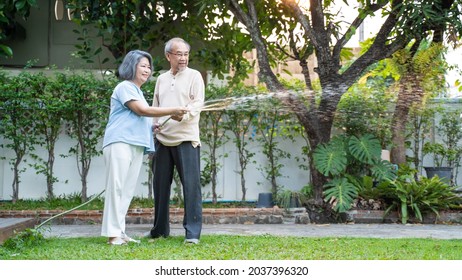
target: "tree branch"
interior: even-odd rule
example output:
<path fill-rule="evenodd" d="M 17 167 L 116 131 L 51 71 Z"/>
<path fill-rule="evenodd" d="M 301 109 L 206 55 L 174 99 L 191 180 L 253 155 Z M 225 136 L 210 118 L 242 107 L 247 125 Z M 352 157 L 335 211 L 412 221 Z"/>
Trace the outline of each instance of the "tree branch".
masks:
<path fill-rule="evenodd" d="M 385 2 L 381 4 L 375 4 L 366 6 L 363 10 L 359 12 L 358 16 L 354 19 L 347 31 L 344 34 L 337 42 L 334 47 L 333 52 L 333 57 L 336 59 L 340 59 L 340 53 L 342 49 L 350 39 L 351 37 L 356 31 L 364 21 L 366 17 L 365 14 L 369 14 L 374 13 L 389 3 Z"/>

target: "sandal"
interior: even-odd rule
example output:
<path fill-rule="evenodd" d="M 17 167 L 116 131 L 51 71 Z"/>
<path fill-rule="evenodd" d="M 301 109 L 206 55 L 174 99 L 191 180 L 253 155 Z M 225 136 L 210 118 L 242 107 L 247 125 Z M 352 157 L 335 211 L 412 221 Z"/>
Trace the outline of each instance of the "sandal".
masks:
<path fill-rule="evenodd" d="M 124 245 L 128 243 L 123 239 L 119 237 L 116 237 L 114 238 L 113 239 L 108 241 L 108 244 L 111 245 Z"/>
<path fill-rule="evenodd" d="M 131 242 L 136 243 L 140 243 L 140 241 L 138 240 L 136 240 L 130 237 L 126 236 L 123 238 L 122 239 L 123 241 L 127 243 Z"/>

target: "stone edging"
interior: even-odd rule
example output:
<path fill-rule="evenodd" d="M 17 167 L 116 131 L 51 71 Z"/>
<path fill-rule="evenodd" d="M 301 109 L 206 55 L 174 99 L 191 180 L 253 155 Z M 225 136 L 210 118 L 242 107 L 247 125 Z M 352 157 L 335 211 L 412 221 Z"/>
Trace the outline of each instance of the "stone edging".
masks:
<path fill-rule="evenodd" d="M 305 208 L 293 208 L 288 211 L 277 207 L 272 208 L 203 208 L 203 223 L 208 224 L 270 224 L 293 223 L 301 223 L 305 224 L 309 223 L 309 218 Z M 103 210 L 75 210 L 52 220 L 52 224 L 85 224 L 92 223 L 101 224 Z M 39 223 L 44 221 L 63 212 L 65 210 L 0 210 L 0 218 L 33 218 L 37 219 Z M 126 222 L 132 224 L 148 224 L 153 223 L 153 208 L 137 208 L 128 210 Z M 184 208 L 170 208 L 170 222 L 180 224 L 183 222 Z"/>
<path fill-rule="evenodd" d="M 307 224 L 311 223 L 309 216 L 305 208 L 292 208 L 288 210 L 276 207 L 271 208 L 203 208 L 203 224 Z M 345 217 L 347 222 L 360 223 L 400 223 L 400 216 L 395 212 L 391 212 L 384 218 L 384 211 L 378 210 L 351 210 L 347 212 Z M 75 210 L 71 212 L 52 220 L 52 224 L 87 224 L 91 223 L 100 224 L 102 220 L 102 210 Z M 63 212 L 65 210 L 0 210 L 0 218 L 35 218 L 39 223 L 44 221 Z M 415 223 L 432 224 L 436 223 L 443 224 L 445 223 L 462 224 L 462 212 L 441 212 L 439 218 L 433 213 L 425 215 L 423 222 L 410 219 L 409 223 Z M 126 222 L 130 224 L 149 224 L 153 223 L 153 208 L 137 208 L 128 210 Z M 183 220 L 184 208 L 170 208 L 170 222 L 174 224 L 181 224 Z"/>
<path fill-rule="evenodd" d="M 353 221 L 356 223 L 400 223 L 401 219 L 397 212 L 391 212 L 384 218 L 384 211 L 380 210 L 351 210 L 347 212 L 347 217 L 346 217 L 348 221 Z M 436 224 L 462 224 L 462 212 L 440 212 L 438 217 L 433 213 L 429 213 L 424 215 L 422 223 L 414 218 L 409 218 L 409 223 Z"/>

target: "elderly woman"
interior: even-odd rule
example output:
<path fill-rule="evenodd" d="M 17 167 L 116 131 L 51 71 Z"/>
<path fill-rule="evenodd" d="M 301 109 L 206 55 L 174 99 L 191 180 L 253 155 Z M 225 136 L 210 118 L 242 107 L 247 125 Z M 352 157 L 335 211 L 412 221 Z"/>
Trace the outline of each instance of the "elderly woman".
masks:
<path fill-rule="evenodd" d="M 101 235 L 108 237 L 108 244 L 115 245 L 122 245 L 128 242 L 140 242 L 129 237 L 125 233 L 125 217 L 134 194 L 135 188 L 142 165 L 144 154 L 154 151 L 154 147 L 152 131 L 152 117 L 170 116 L 174 119 L 179 118 L 188 111 L 185 107 L 170 107 L 162 108 L 149 106 L 140 87 L 151 77 L 152 69 L 152 58 L 149 53 L 135 49 L 127 54 L 119 68 L 119 77 L 122 81 L 116 86 L 111 97 L 111 106 L 109 118 L 103 141 L 103 154 L 106 167 L 106 190 Z"/>

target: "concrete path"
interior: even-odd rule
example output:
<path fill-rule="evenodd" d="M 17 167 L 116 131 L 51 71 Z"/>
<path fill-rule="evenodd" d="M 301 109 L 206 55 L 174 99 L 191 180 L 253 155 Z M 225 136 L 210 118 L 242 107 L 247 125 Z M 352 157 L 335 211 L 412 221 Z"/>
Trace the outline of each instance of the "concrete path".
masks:
<path fill-rule="evenodd" d="M 399 224 L 326 224 L 320 225 L 310 224 L 306 225 L 298 224 L 204 224 L 202 234 L 205 235 L 217 234 L 228 235 L 239 235 L 246 236 L 270 234 L 268 235 L 283 236 L 316 237 L 357 237 L 380 238 L 423 238 L 446 239 L 462 239 L 462 225 L 430 225 L 426 224 L 422 225 L 418 224 L 403 225 Z M 47 238 L 52 236 L 65 238 L 74 237 L 95 237 L 100 236 L 101 225 L 52 225 L 43 233 Z M 152 227 L 151 225 L 143 224 L 127 224 L 127 235 L 139 238 Z M 171 224 L 171 235 L 176 236 L 184 236 L 184 230 L 181 224 Z"/>
<path fill-rule="evenodd" d="M 33 228 L 37 223 L 35 219 L 31 218 L 10 218 L 6 219 L 4 218 L 0 218 L 0 246 L 7 239 L 13 235 L 17 232 L 24 230 L 27 228 Z"/>

